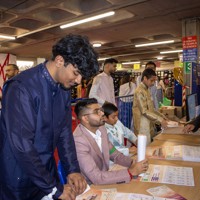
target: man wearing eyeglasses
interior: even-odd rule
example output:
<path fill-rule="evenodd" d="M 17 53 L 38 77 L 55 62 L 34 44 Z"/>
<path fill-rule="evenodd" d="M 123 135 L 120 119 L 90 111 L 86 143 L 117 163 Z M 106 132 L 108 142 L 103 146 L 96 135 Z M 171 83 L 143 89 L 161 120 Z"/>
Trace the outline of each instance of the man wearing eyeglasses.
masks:
<path fill-rule="evenodd" d="M 78 35 L 67 35 L 56 43 L 52 49 L 52 59 L 40 64 L 37 66 L 22 72 L 5 83 L 3 90 L 2 108 L 0 124 L 0 158 L 1 162 L 0 171 L 0 200 L 37 200 L 46 199 L 51 200 L 55 199 L 68 200 L 75 200 L 76 196 L 83 192 L 87 185 L 84 177 L 80 174 L 80 170 L 76 154 L 75 146 L 71 128 L 71 92 L 70 88 L 81 83 L 82 77 L 88 78 L 96 74 L 99 69 L 97 59 L 97 55 L 86 37 Z M 67 177 L 67 184 L 63 185 L 59 181 L 56 164 L 54 158 L 54 151 L 57 146 L 59 157 Z"/>
<path fill-rule="evenodd" d="M 137 162 L 129 157 L 125 156 L 116 149 L 109 141 L 106 129 L 103 125 L 105 124 L 104 114 L 103 110 L 98 103 L 96 99 L 85 99 L 77 103 L 75 107 L 75 112 L 77 116 L 80 120 L 80 123 L 75 130 L 73 135 L 74 137 L 76 147 L 77 155 L 80 167 L 82 173 L 85 177 L 89 185 L 90 184 L 107 184 L 126 183 L 130 181 L 132 177 L 144 172 L 148 169 L 148 162 L 146 159 L 140 162 Z M 122 169 L 118 171 L 109 171 L 109 161 L 111 160 L 117 164 L 127 167 L 127 169 Z"/>

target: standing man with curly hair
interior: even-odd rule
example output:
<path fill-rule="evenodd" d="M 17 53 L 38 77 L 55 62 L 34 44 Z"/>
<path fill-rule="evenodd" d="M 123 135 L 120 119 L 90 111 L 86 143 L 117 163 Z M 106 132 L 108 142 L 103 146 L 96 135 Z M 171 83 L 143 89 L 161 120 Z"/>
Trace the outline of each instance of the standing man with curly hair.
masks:
<path fill-rule="evenodd" d="M 84 191 L 86 187 L 86 181 L 80 173 L 71 126 L 71 93 L 70 88 L 81 83 L 82 77 L 88 78 L 96 74 L 99 69 L 97 59 L 97 55 L 93 49 L 87 38 L 77 35 L 68 35 L 57 42 L 52 49 L 52 59 L 23 72 L 9 80 L 4 84 L 0 128 L 0 158 L 1 162 L 0 173 L 0 199 L 3 200 L 13 199 L 18 200 L 40 200 L 45 196 L 50 199 L 74 200 L 76 196 Z M 57 146 L 60 159 L 67 176 L 68 183 L 64 186 L 60 184 L 57 173 L 57 169 L 54 157 L 54 151 Z"/>

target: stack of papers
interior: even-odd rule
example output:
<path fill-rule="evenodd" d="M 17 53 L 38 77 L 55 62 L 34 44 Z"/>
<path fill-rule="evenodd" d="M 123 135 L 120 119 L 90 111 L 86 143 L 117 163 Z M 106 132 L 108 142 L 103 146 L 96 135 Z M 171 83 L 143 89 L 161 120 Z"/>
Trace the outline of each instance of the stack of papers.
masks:
<path fill-rule="evenodd" d="M 196 146 L 180 145 L 176 145 L 174 146 L 153 146 L 147 147 L 146 156 L 151 158 L 158 159 L 175 160 L 179 160 L 195 162 L 200 162 L 200 146 Z"/>
<path fill-rule="evenodd" d="M 154 165 L 150 164 L 148 169 L 147 172 L 144 173 L 144 175 L 141 179 L 142 182 L 149 182 L 160 183 L 171 184 L 189 186 L 194 186 L 194 182 L 193 169 L 190 167 L 180 167 L 164 165 Z"/>
<path fill-rule="evenodd" d="M 178 127 L 179 126 L 178 122 L 174 121 L 168 121 L 168 123 L 167 127 Z"/>
<path fill-rule="evenodd" d="M 86 193 L 77 197 L 76 200 L 177 200 L 177 198 L 168 198 L 164 197 L 164 198 L 157 196 L 159 197 L 147 195 L 142 194 L 130 193 L 119 193 L 115 188 L 113 189 L 98 189 L 100 190 L 95 189 L 91 189 Z M 180 200 L 185 200 L 184 198 Z"/>

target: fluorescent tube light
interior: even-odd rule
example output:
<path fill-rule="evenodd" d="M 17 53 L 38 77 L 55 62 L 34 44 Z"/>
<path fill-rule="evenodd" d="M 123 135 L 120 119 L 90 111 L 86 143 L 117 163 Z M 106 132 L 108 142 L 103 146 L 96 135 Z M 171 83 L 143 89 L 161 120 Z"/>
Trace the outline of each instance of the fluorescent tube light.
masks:
<path fill-rule="evenodd" d="M 140 61 L 134 61 L 132 62 L 126 62 L 122 63 L 123 65 L 136 64 L 140 64 Z"/>
<path fill-rule="evenodd" d="M 80 20 L 70 23 L 62 25 L 59 27 L 62 29 L 74 26 L 85 23 L 99 19 L 111 16 L 115 14 L 115 13 L 114 11 L 110 11 L 110 12 L 105 13 L 91 17 Z"/>
<path fill-rule="evenodd" d="M 7 39 L 15 40 L 16 38 L 17 37 L 10 36 L 0 35 L 0 38 Z"/>
<path fill-rule="evenodd" d="M 150 46 L 156 45 L 165 44 L 174 43 L 174 40 L 170 40 L 166 41 L 162 41 L 158 42 L 147 43 L 135 45 L 135 47 L 139 47 Z"/>
<path fill-rule="evenodd" d="M 170 51 L 165 51 L 159 53 L 162 54 L 175 53 L 182 52 L 184 50 L 174 50 Z"/>
<path fill-rule="evenodd" d="M 109 58 L 98 58 L 98 61 L 103 61 Z"/>
<path fill-rule="evenodd" d="M 100 47 L 103 46 L 99 43 L 95 43 L 94 42 L 93 47 Z"/>

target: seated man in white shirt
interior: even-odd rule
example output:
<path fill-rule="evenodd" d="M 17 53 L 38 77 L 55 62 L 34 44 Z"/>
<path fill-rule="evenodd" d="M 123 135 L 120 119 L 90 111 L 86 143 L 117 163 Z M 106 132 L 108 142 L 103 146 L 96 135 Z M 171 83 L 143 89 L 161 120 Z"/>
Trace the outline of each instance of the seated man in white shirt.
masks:
<path fill-rule="evenodd" d="M 78 102 L 75 107 L 75 112 L 77 116 L 80 121 L 80 123 L 75 130 L 73 135 L 74 137 L 78 159 L 81 171 L 81 172 L 85 177 L 89 185 L 90 184 L 107 184 L 126 183 L 130 181 L 133 176 L 136 176 L 144 172 L 148 169 L 148 163 L 147 159 L 140 162 L 137 162 L 129 157 L 125 156 L 121 153 L 109 142 L 106 129 L 103 125 L 105 124 L 104 117 L 104 113 L 102 109 L 98 103 L 96 99 L 85 99 Z M 116 171 L 109 171 L 109 161 L 111 160 L 117 164 L 127 167 L 127 168 Z"/>

